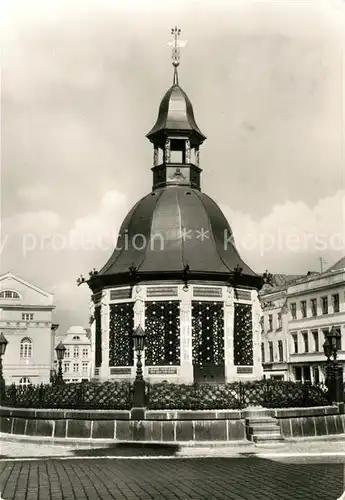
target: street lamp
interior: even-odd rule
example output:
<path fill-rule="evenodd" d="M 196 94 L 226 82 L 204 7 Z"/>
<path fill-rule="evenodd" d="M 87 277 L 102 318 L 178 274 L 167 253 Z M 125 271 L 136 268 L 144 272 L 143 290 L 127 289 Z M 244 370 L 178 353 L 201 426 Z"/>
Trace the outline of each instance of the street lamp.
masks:
<path fill-rule="evenodd" d="M 145 345 L 145 340 L 146 334 L 143 328 L 139 325 L 132 333 L 133 339 L 134 349 L 137 355 L 136 372 L 136 377 L 133 386 L 133 399 L 132 418 L 136 419 L 140 419 L 144 418 L 145 396 L 145 382 L 143 378 L 142 364 L 141 359 L 141 355 Z"/>
<path fill-rule="evenodd" d="M 341 334 L 340 330 L 333 326 L 325 335 L 325 341 L 323 345 L 324 353 L 327 359 L 326 374 L 326 384 L 328 389 L 329 399 L 331 403 L 336 402 L 341 402 L 343 399 L 343 367 L 338 363 L 337 358 L 338 345 Z M 333 360 L 331 359 L 333 354 Z"/>
<path fill-rule="evenodd" d="M 0 336 L 0 399 L 1 403 L 4 399 L 5 395 L 5 381 L 3 377 L 2 357 L 4 356 L 8 342 L 3 333 L 1 331 Z"/>
<path fill-rule="evenodd" d="M 58 345 L 55 349 L 57 355 L 58 363 L 58 372 L 56 382 L 58 385 L 62 385 L 64 383 L 63 379 L 62 370 L 62 360 L 64 357 L 64 353 L 65 355 L 66 348 L 62 342 L 61 340 Z"/>

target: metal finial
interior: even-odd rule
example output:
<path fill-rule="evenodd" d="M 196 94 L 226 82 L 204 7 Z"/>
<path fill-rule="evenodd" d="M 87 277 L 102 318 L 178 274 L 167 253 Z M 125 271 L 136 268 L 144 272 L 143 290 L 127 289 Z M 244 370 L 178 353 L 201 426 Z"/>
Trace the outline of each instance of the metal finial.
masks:
<path fill-rule="evenodd" d="M 174 37 L 173 41 L 169 42 L 169 46 L 173 47 L 172 48 L 172 62 L 174 69 L 173 83 L 174 85 L 178 85 L 178 74 L 177 69 L 180 63 L 180 48 L 185 46 L 187 42 L 179 40 L 180 35 L 181 33 L 181 29 L 180 29 L 176 26 L 174 26 L 176 27 L 171 29 L 171 33 Z"/>

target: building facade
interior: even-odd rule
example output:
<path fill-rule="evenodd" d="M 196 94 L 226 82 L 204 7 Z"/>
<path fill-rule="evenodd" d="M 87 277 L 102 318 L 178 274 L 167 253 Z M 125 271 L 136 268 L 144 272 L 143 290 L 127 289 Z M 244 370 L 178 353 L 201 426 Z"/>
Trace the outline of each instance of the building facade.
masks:
<path fill-rule="evenodd" d="M 345 363 L 345 257 L 323 273 L 309 273 L 305 276 L 288 277 L 287 283 L 264 288 L 260 293 L 260 298 L 263 312 L 262 324 L 261 354 L 263 362 L 263 369 L 265 378 L 274 378 L 297 381 L 309 381 L 315 383 L 324 382 L 326 361 L 323 346 L 325 335 L 334 325 L 341 333 L 341 337 L 338 347 L 338 358 L 340 362 Z"/>
<path fill-rule="evenodd" d="M 0 328 L 8 341 L 6 352 L 3 358 L 3 371 L 6 384 L 16 384 L 21 385 L 49 383 L 54 358 L 55 333 L 58 326 L 52 323 L 52 313 L 55 307 L 53 303 L 53 295 L 11 273 L 0 276 Z"/>
<path fill-rule="evenodd" d="M 153 146 L 152 191 L 144 196 L 132 209 L 123 221 L 115 250 L 106 263 L 99 271 L 92 271 L 88 280 L 81 278 L 79 283 L 86 282 L 92 291 L 92 337 L 95 360 L 94 377 L 99 380 L 118 379 L 134 379 L 136 370 L 132 334 L 133 330 L 140 325 L 146 332 L 146 346 L 143 354 L 144 376 L 147 381 L 158 382 L 165 380 L 178 383 L 207 382 L 228 382 L 236 380 L 250 380 L 262 378 L 260 339 L 260 324 L 261 308 L 258 295 L 263 280 L 240 257 L 228 222 L 216 203 L 201 190 L 200 147 L 206 139 L 196 123 L 192 103 L 179 84 L 177 70 L 179 64 L 177 45 L 173 52 L 173 83 L 161 101 L 156 122 L 147 137 Z"/>
<path fill-rule="evenodd" d="M 56 346 L 61 340 L 66 349 L 62 364 L 63 378 L 66 383 L 78 383 L 82 381 L 90 380 L 92 369 L 91 336 L 89 331 L 80 326 L 72 326 L 67 332 L 65 336 L 56 338 Z M 55 369 L 57 372 L 58 365 L 55 352 Z"/>
<path fill-rule="evenodd" d="M 323 344 L 325 340 L 325 335 L 334 325 L 341 333 L 341 338 L 338 347 L 338 360 L 345 365 L 345 258 L 341 260 L 325 272 L 311 275 L 297 281 L 288 288 L 287 303 L 288 317 L 289 375 L 292 380 L 310 381 L 316 383 L 325 381 L 325 357 L 323 349 Z"/>

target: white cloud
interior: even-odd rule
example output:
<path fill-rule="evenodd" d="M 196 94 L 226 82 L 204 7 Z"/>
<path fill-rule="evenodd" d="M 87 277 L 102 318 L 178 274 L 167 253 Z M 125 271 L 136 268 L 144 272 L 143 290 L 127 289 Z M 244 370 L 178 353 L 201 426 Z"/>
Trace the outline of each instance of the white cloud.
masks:
<path fill-rule="evenodd" d="M 51 190 L 49 187 L 39 184 L 34 184 L 30 185 L 21 187 L 18 191 L 18 196 L 23 200 L 30 203 L 35 202 L 39 202 L 46 201 L 52 194 Z"/>
<path fill-rule="evenodd" d="M 13 215 L 4 219 L 2 223 L 2 236 L 16 234 L 24 235 L 29 233 L 32 234 L 46 236 L 52 235 L 57 231 L 61 224 L 61 220 L 60 215 L 54 212 L 41 210 L 36 212 L 26 212 Z"/>
<path fill-rule="evenodd" d="M 116 246 L 117 236 L 123 219 L 128 209 L 127 198 L 123 193 L 113 190 L 105 193 L 102 198 L 99 208 L 95 213 L 91 213 L 86 216 L 76 220 L 74 226 L 69 232 L 68 239 L 72 248 L 88 250 L 111 250 Z"/>
<path fill-rule="evenodd" d="M 282 272 L 292 272 L 296 268 L 301 269 L 301 266 L 316 267 L 316 256 L 325 256 L 330 265 L 339 256 L 345 255 L 345 190 L 340 190 L 332 196 L 322 198 L 312 207 L 308 207 L 303 201 L 293 202 L 288 201 L 282 204 L 273 206 L 270 213 L 257 221 L 251 215 L 232 210 L 227 206 L 223 206 L 222 209 L 233 230 L 237 247 L 243 257 L 259 270 L 263 267 L 268 267 L 272 264 Z"/>

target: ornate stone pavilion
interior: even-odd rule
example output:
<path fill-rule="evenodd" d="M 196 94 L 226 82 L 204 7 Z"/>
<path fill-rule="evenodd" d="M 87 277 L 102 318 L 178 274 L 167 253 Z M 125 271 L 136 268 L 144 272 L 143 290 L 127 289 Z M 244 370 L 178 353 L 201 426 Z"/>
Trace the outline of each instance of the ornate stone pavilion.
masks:
<path fill-rule="evenodd" d="M 260 326 L 261 309 L 257 293 L 262 285 L 262 279 L 245 264 L 237 251 L 230 226 L 217 204 L 201 190 L 201 171 L 198 150 L 206 138 L 196 123 L 191 101 L 178 83 L 179 47 L 179 30 L 174 29 L 173 56 L 174 75 L 173 84 L 161 100 L 157 121 L 147 136 L 154 148 L 152 191 L 139 200 L 124 219 L 113 254 L 101 270 L 91 272 L 87 283 L 92 291 L 93 311 L 92 335 L 95 358 L 94 378 L 101 380 L 134 379 L 136 370 L 132 339 L 132 330 L 141 324 L 147 335 L 143 361 L 144 379 L 151 382 L 167 381 L 180 383 L 205 382 L 224 382 L 262 378 Z"/>

